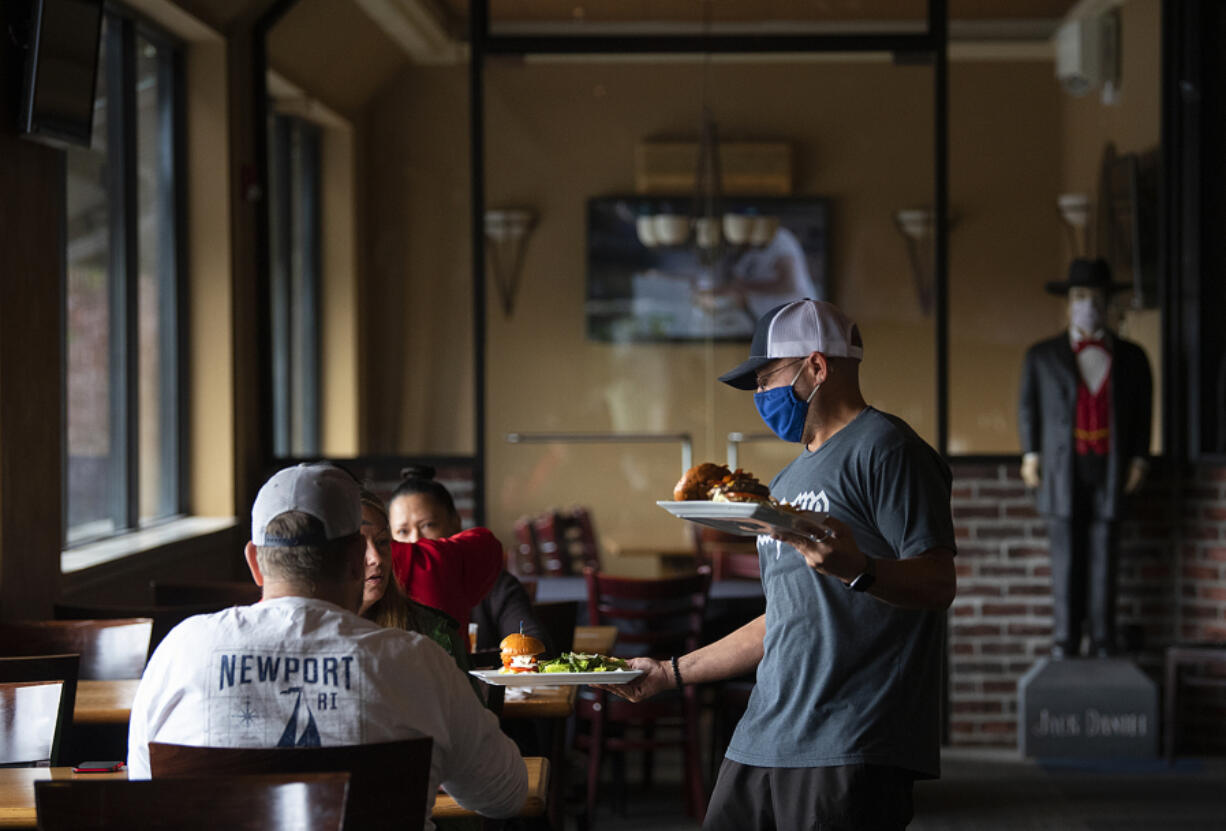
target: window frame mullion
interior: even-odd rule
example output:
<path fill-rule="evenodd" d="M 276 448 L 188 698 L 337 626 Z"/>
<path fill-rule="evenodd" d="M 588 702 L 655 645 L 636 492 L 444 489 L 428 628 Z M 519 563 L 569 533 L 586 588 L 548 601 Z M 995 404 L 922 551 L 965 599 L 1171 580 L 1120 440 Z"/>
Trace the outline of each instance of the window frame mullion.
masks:
<path fill-rule="evenodd" d="M 322 131 L 315 125 L 299 121 L 299 174 L 295 178 L 300 187 L 295 216 L 300 267 L 298 277 L 299 305 L 297 349 L 300 356 L 299 371 L 296 379 L 299 389 L 300 446 L 294 450 L 308 456 L 321 452 L 321 369 L 322 297 L 321 194 L 322 188 L 321 173 Z"/>
<path fill-rule="evenodd" d="M 120 101 L 124 138 L 120 155 L 120 175 L 124 192 L 122 204 L 123 240 L 122 252 L 123 264 L 122 276 L 125 311 L 122 333 L 125 348 L 122 389 L 125 411 L 123 430 L 124 487 L 126 504 L 125 528 L 132 529 L 139 527 L 139 459 L 140 405 L 139 364 L 140 350 L 139 327 L 139 285 L 140 263 L 139 238 L 139 208 L 137 90 L 135 27 L 130 19 L 124 18 L 122 22 L 121 87 Z"/>
<path fill-rule="evenodd" d="M 159 460 L 161 488 L 157 499 L 156 517 L 165 517 L 181 513 L 183 508 L 182 458 L 181 454 L 183 419 L 180 392 L 184 375 L 184 362 L 182 358 L 182 332 L 185 318 L 181 296 L 182 255 L 181 154 L 179 52 L 150 39 L 158 49 L 158 135 L 157 146 L 159 171 L 157 185 L 159 193 L 158 288 Z"/>
<path fill-rule="evenodd" d="M 135 73 L 134 34 L 129 20 L 109 14 L 106 63 L 108 107 L 108 200 L 111 206 L 110 220 L 109 329 L 108 343 L 109 405 L 109 513 L 115 534 L 136 526 L 138 518 L 138 430 L 134 414 L 139 413 L 137 285 L 139 258 L 137 227 L 135 120 Z"/>

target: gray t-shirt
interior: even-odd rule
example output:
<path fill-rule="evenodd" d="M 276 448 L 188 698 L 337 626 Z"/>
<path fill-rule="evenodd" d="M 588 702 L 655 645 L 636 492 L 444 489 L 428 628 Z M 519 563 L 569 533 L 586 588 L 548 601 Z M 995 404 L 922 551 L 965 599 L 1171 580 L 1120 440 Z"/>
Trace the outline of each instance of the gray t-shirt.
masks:
<path fill-rule="evenodd" d="M 942 612 L 906 610 L 891 606 L 865 593 L 850 591 L 840 580 L 814 572 L 794 548 L 764 536 L 757 539 L 766 603 L 765 651 L 751 700 L 726 752 L 729 760 L 762 767 L 820 767 L 863 763 L 905 767 L 922 777 L 939 775 L 940 706 L 944 617 Z M 825 511 L 850 526 L 860 550 L 876 558 L 910 558 L 934 548 L 955 549 L 950 503 L 951 473 L 943 459 L 899 419 L 869 407 L 814 452 L 804 451 L 770 483 L 773 496 L 809 510 Z"/>

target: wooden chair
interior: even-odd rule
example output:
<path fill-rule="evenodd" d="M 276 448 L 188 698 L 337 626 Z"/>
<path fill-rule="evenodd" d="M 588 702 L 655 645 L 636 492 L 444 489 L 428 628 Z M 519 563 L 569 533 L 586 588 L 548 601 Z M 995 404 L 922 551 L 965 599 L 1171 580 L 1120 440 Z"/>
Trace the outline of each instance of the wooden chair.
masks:
<path fill-rule="evenodd" d="M 558 513 L 550 511 L 534 517 L 531 522 L 542 572 L 550 576 L 563 576 L 569 574 L 569 562 L 563 555 L 561 544 L 561 519 Z"/>
<path fill-rule="evenodd" d="M 590 511 L 586 507 L 576 506 L 569 513 L 569 527 L 566 534 L 568 553 L 570 557 L 572 572 L 578 572 L 587 567 L 598 571 L 601 567 L 600 552 Z"/>
<path fill-rule="evenodd" d="M 262 596 L 262 589 L 253 582 L 243 581 L 167 581 L 155 580 L 150 583 L 154 604 L 158 606 L 180 606 L 187 605 L 208 606 L 214 611 L 237 605 L 250 605 L 259 601 Z"/>
<path fill-rule="evenodd" d="M 568 510 L 552 510 L 541 514 L 533 519 L 531 525 L 543 572 L 551 576 L 564 576 L 578 573 L 584 568 L 600 569 L 600 555 L 590 511 L 578 506 Z"/>
<path fill-rule="evenodd" d="M 134 618 L 149 618 L 152 622 L 151 632 L 149 638 L 148 655 L 151 656 L 167 633 L 185 619 L 194 615 L 209 613 L 217 610 L 215 604 L 161 606 L 151 605 L 102 605 L 56 602 L 54 606 L 54 615 L 57 620 L 111 619 Z"/>
<path fill-rule="evenodd" d="M 576 716 L 590 724 L 590 733 L 575 735 L 577 745 L 588 749 L 587 792 L 587 820 L 593 822 L 602 756 L 607 751 L 644 750 L 644 782 L 650 784 L 653 750 L 669 747 L 680 748 L 683 754 L 685 794 L 688 814 L 701 820 L 705 813 L 705 792 L 699 754 L 697 688 L 687 684 L 680 693 L 663 693 L 649 700 L 633 704 L 599 690 L 578 700 Z M 619 651 L 658 658 L 666 658 L 694 650 L 699 646 L 710 585 L 710 570 L 702 566 L 696 574 L 656 579 L 617 578 L 585 568 L 589 621 L 594 625 L 617 625 Z M 655 728 L 679 729 L 679 737 L 657 738 Z M 642 738 L 631 738 L 634 729 L 642 730 Z"/>
<path fill-rule="evenodd" d="M 760 564 L 755 539 L 726 533 L 713 528 L 692 525 L 696 562 L 711 566 L 713 580 L 738 579 L 761 580 Z"/>
<path fill-rule="evenodd" d="M 169 777 L 195 777 L 263 773 L 304 773 L 347 771 L 351 777 L 344 826 L 349 831 L 418 828 L 424 825 L 429 802 L 428 785 L 433 739 L 425 737 L 391 742 L 348 746 L 276 748 L 237 748 L 197 747 L 151 742 L 149 748 L 151 772 L 154 779 Z"/>
<path fill-rule="evenodd" d="M 266 831 L 270 829 L 294 829 L 298 831 L 340 831 L 343 827 L 350 777 L 345 771 L 288 775 L 242 775 L 193 779 L 163 779 L 143 781 L 67 779 L 34 782 L 38 826 L 41 831 L 108 831 L 112 829 L 141 829 L 145 831 L 212 831 L 221 827 L 229 831 Z"/>
<path fill-rule="evenodd" d="M 46 761 L 53 766 L 63 764 L 63 748 L 67 748 L 73 718 L 80 656 L 73 654 L 0 658 L 0 685 L 4 685 L 5 691 L 0 697 L 0 734 L 5 738 L 0 744 L 0 764 L 9 764 Z M 51 689 L 30 687 L 44 684 L 56 689 L 53 697 Z"/>
<path fill-rule="evenodd" d="M 516 541 L 516 545 L 509 562 L 509 570 L 521 578 L 528 577 L 536 577 L 543 573 L 542 564 L 538 545 L 535 535 L 532 518 L 524 516 L 516 520 L 513 526 L 513 531 Z"/>
<path fill-rule="evenodd" d="M 0 656 L 27 656 L 75 653 L 80 654 L 79 678 L 91 680 L 111 680 L 138 679 L 142 675 L 148 654 L 153 621 L 148 618 L 123 618 L 108 620 L 70 620 L 9 622 L 0 624 Z"/>

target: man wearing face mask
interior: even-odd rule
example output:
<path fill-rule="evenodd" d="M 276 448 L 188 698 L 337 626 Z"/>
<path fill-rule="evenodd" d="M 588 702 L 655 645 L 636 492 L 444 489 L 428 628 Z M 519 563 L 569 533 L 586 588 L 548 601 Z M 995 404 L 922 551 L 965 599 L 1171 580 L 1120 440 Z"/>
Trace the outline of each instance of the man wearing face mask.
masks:
<path fill-rule="evenodd" d="M 800 444 L 798 456 L 770 482 L 772 495 L 802 508 L 830 514 L 823 524 L 810 523 L 809 534 L 757 538 L 767 613 L 719 641 L 669 661 L 633 659 L 630 664 L 646 672 L 633 683 L 608 689 L 634 701 L 683 685 L 736 677 L 756 668 L 757 683 L 723 760 L 703 826 L 706 831 L 789 828 L 904 829 L 911 819 L 913 780 L 939 776 L 940 705 L 945 616 L 956 590 L 949 468 L 942 458 L 901 420 L 867 405 L 860 392 L 859 369 L 864 350 L 858 327 L 833 304 L 805 299 L 777 306 L 758 321 L 748 360 L 719 378 L 736 389 L 755 390 L 755 403 L 764 421 L 782 440 Z"/>
<path fill-rule="evenodd" d="M 1026 486 L 1037 489 L 1037 509 L 1048 520 L 1053 592 L 1053 658 L 1071 657 L 1080 654 L 1082 619 L 1088 616 L 1092 653 L 1108 657 L 1115 646 L 1116 521 L 1120 517 L 1124 495 L 1137 490 L 1146 472 L 1151 430 L 1152 386 L 1149 363 L 1142 349 L 1105 328 L 1108 294 L 1130 287 L 1113 282 L 1106 261 L 1079 259 L 1072 262 L 1067 280 L 1047 283 L 1047 292 L 1067 296 L 1070 326 L 1066 332 L 1033 345 L 1026 354 L 1020 393 L 1019 425 L 1023 455 L 1021 474 Z"/>

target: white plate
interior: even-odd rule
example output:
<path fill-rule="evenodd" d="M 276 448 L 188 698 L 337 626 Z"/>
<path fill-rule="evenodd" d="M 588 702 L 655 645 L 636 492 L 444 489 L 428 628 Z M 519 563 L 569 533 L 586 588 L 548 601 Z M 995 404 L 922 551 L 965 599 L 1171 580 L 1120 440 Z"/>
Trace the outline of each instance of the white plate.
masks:
<path fill-rule="evenodd" d="M 642 670 L 622 670 L 599 672 L 535 673 L 502 673 L 494 668 L 485 670 L 469 670 L 470 674 L 488 684 L 511 687 L 533 687 L 596 684 L 616 684 L 629 682 L 642 674 Z"/>
<path fill-rule="evenodd" d="M 761 503 L 731 502 L 717 502 L 701 500 L 686 501 L 657 501 L 656 504 L 680 518 L 730 533 L 745 536 L 768 535 L 777 530 L 781 530 L 801 534 L 808 533 L 804 521 L 821 522 L 826 517 L 825 513 L 807 512 L 803 521 L 801 516 Z"/>

